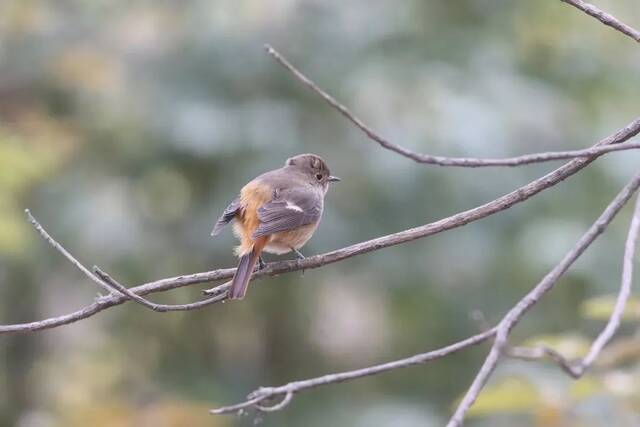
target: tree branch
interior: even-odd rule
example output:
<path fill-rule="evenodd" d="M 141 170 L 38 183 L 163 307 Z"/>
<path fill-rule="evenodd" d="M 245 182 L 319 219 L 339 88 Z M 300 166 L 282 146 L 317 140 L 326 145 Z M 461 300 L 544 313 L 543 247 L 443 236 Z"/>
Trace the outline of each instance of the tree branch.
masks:
<path fill-rule="evenodd" d="M 611 316 L 607 324 L 601 333 L 594 342 L 589 352 L 579 366 L 579 372 L 582 374 L 596 359 L 604 347 L 611 339 L 619 327 L 623 316 L 626 304 L 630 297 L 633 280 L 633 264 L 640 227 L 640 197 L 636 201 L 636 206 L 629 230 L 624 252 L 621 286 L 615 306 Z"/>
<path fill-rule="evenodd" d="M 534 181 L 483 205 L 456 214 L 438 221 L 349 246 L 323 254 L 309 257 L 303 260 L 294 260 L 269 263 L 267 267 L 255 273 L 252 278 L 258 279 L 296 271 L 313 269 L 359 255 L 422 238 L 462 226 L 507 209 L 548 188 L 552 187 L 581 170 L 596 159 L 599 155 L 593 155 L 592 157 L 575 159 Z M 75 312 L 38 321 L 8 325 L 0 325 L 0 335 L 5 334 L 28 333 L 49 329 L 69 324 L 92 316 L 106 309 L 126 302 L 130 299 L 122 295 L 110 295 L 99 298 L 91 304 Z M 158 280 L 128 289 L 139 296 L 195 284 L 232 278 L 236 268 L 228 268 Z M 640 132 L 640 117 L 617 132 L 601 140 L 594 146 L 604 146 L 618 144 L 628 140 Z M 226 283 L 208 291 L 208 294 L 217 295 L 225 292 L 229 285 Z"/>
<path fill-rule="evenodd" d="M 407 358 L 361 369 L 325 375 L 320 377 L 299 381 L 292 382 L 278 387 L 262 387 L 249 394 L 248 400 L 239 404 L 211 410 L 211 414 L 223 414 L 234 413 L 239 410 L 252 407 L 266 399 L 270 399 L 280 396 L 292 395 L 319 386 L 349 381 L 367 376 L 376 375 L 388 371 L 426 363 L 430 361 L 442 358 L 456 352 L 478 344 L 487 340 L 494 336 L 496 329 L 494 328 L 437 350 L 415 355 Z"/>
<path fill-rule="evenodd" d="M 122 285 L 106 273 L 94 265 L 94 273 L 98 276 L 111 288 L 143 306 L 157 312 L 182 311 L 188 311 L 198 309 L 226 299 L 228 287 L 222 292 L 216 294 L 216 296 L 200 301 L 194 303 L 184 304 L 160 304 L 154 303 L 138 295 Z"/>
<path fill-rule="evenodd" d="M 571 362 L 558 352 L 546 346 L 530 348 L 508 347 L 508 338 L 511 331 L 528 311 L 553 287 L 567 270 L 600 235 L 640 186 L 639 174 L 616 197 L 597 220 L 560 262 L 521 300 L 505 315 L 498 325 L 484 332 L 440 349 L 403 359 L 361 369 L 331 374 L 274 387 L 263 387 L 251 393 L 245 402 L 212 410 L 213 414 L 231 413 L 250 408 L 265 412 L 282 410 L 292 401 L 294 394 L 323 385 L 339 383 L 431 361 L 478 344 L 495 336 L 492 347 L 473 382 L 448 423 L 448 427 L 461 426 L 467 412 L 479 395 L 503 355 L 533 360 L 549 358 L 575 379 L 581 377 L 597 358 L 605 346 L 618 330 L 625 307 L 631 293 L 634 255 L 640 229 L 640 197 L 637 202 L 626 243 L 620 292 L 613 312 L 606 326 L 594 341 L 587 355 L 577 363 Z M 389 141 L 378 134 L 301 72 L 271 46 L 266 45 L 267 52 L 299 80 L 322 98 L 374 141 L 385 148 L 420 163 L 444 166 L 478 167 L 499 166 L 517 166 L 563 159 L 575 159 L 556 170 L 514 191 L 485 204 L 438 221 L 301 260 L 272 263 L 255 274 L 255 279 L 300 270 L 316 268 L 362 254 L 388 247 L 405 243 L 459 227 L 509 208 L 555 185 L 588 165 L 599 156 L 610 152 L 640 148 L 640 143 L 620 144 L 640 133 L 640 118 L 589 149 L 537 153 L 507 158 L 448 157 L 417 153 Z M 197 283 L 230 278 L 236 269 L 223 269 L 155 281 L 128 289 L 97 267 L 91 272 L 61 245 L 52 238 L 26 209 L 27 218 L 43 238 L 89 278 L 110 293 L 106 296 L 101 296 L 85 308 L 70 314 L 34 322 L 11 325 L 0 325 L 0 334 L 32 332 L 64 325 L 89 317 L 105 309 L 131 300 L 157 312 L 193 310 L 225 300 L 229 285 L 225 283 L 205 292 L 213 297 L 188 304 L 156 304 L 141 296 Z M 582 0 L 560 0 L 579 9 L 609 26 L 640 42 L 640 33 L 611 15 Z M 280 397 L 281 402 L 268 406 L 264 404 Z"/>
<path fill-rule="evenodd" d="M 468 167 L 475 168 L 480 167 L 507 166 L 511 167 L 556 160 L 589 157 L 615 151 L 640 148 L 640 143 L 628 144 L 613 146 L 595 146 L 587 149 L 529 154 L 515 157 L 503 158 L 448 157 L 417 153 L 390 141 L 378 134 L 357 117 L 346 107 L 326 92 L 294 66 L 281 54 L 267 43 L 264 49 L 296 78 L 321 97 L 331 106 L 362 131 L 372 140 L 387 149 L 422 164 L 429 164 L 443 166 Z"/>
<path fill-rule="evenodd" d="M 69 261 L 89 278 L 109 293 L 111 295 L 111 288 L 95 275 L 81 263 L 59 243 L 51 237 L 38 221 L 34 218 L 29 209 L 24 209 L 28 220 L 44 240 L 48 242 L 51 246 L 63 255 Z"/>
<path fill-rule="evenodd" d="M 506 346 L 504 350 L 505 355 L 509 357 L 530 361 L 537 361 L 547 359 L 555 363 L 566 373 L 570 376 L 577 379 L 574 369 L 574 364 L 560 353 L 556 350 L 547 346 L 541 345 L 540 346 L 530 347 L 516 347 Z"/>
<path fill-rule="evenodd" d="M 494 370 L 507 344 L 508 337 L 512 329 L 521 319 L 528 310 L 540 301 L 545 294 L 554 287 L 558 280 L 579 257 L 603 232 L 616 215 L 632 196 L 640 186 L 640 174 L 627 184 L 598 219 L 580 239 L 559 264 L 555 267 L 521 300 L 506 315 L 497 326 L 496 338 L 488 355 L 480 370 L 449 422 L 447 427 L 457 427 L 462 425 L 466 413 L 473 404 Z"/>
<path fill-rule="evenodd" d="M 637 42 L 640 42 L 640 31 L 636 30 L 628 25 L 622 22 L 614 16 L 599 9 L 595 6 L 581 0 L 560 0 L 563 2 L 573 6 L 587 14 L 595 18 L 604 24 L 630 37 Z"/>
<path fill-rule="evenodd" d="M 637 245 L 638 236 L 640 232 L 640 197 L 637 197 L 636 204 L 633 217 L 629 229 L 624 251 L 621 285 L 614 309 L 605 327 L 592 344 L 589 351 L 585 357 L 577 361 L 569 361 L 562 354 L 555 350 L 545 346 L 529 348 L 516 348 L 509 352 L 510 356 L 531 360 L 537 360 L 547 357 L 556 363 L 568 374 L 574 378 L 580 378 L 596 360 L 603 349 L 619 328 L 626 305 L 630 297 L 633 280 L 633 262 Z"/>
<path fill-rule="evenodd" d="M 640 185 L 640 175 L 637 175 L 616 197 L 607 207 L 603 213 L 589 229 L 576 245 L 551 272 L 547 274 L 543 280 L 512 309 L 498 325 L 486 331 L 447 347 L 396 361 L 357 370 L 327 375 L 302 381 L 295 381 L 279 387 L 262 387 L 249 394 L 246 401 L 238 404 L 211 410 L 211 414 L 227 414 L 254 407 L 263 400 L 298 393 L 318 386 L 353 380 L 363 377 L 427 362 L 480 343 L 500 333 L 508 333 L 530 307 L 537 303 L 543 295 L 551 289 L 562 275 L 580 256 L 597 237 L 603 233 L 608 225 L 637 190 Z M 457 412 L 449 423 L 449 427 L 461 425 L 466 412 L 473 402 L 469 403 L 463 398 L 464 412 Z M 569 364 L 557 351 L 549 350 L 537 350 L 565 365 L 567 370 L 571 369 Z M 483 371 L 488 378 L 494 368 L 487 368 Z M 480 392 L 482 385 L 473 387 L 475 396 Z M 506 335 L 503 339 L 502 348 L 506 343 Z M 495 342 L 491 350 L 497 347 Z M 529 353 L 529 357 L 535 356 Z M 524 357 L 520 351 L 520 356 Z"/>

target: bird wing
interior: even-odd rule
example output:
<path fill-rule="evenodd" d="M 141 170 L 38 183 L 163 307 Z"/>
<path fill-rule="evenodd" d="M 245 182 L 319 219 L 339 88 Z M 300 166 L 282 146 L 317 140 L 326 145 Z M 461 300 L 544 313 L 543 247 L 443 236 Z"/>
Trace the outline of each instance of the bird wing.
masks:
<path fill-rule="evenodd" d="M 318 222 L 322 214 L 323 206 L 323 200 L 321 195 L 312 189 L 302 188 L 296 188 L 277 192 L 273 200 L 262 205 L 258 210 L 258 216 L 260 224 L 252 236 L 254 239 L 258 237 L 275 233 L 292 230 L 310 224 Z"/>
<path fill-rule="evenodd" d="M 228 205 L 219 219 L 217 220 L 211 233 L 211 236 L 217 236 L 222 231 L 223 227 L 231 221 L 239 212 L 241 208 L 240 197 L 238 196 Z"/>

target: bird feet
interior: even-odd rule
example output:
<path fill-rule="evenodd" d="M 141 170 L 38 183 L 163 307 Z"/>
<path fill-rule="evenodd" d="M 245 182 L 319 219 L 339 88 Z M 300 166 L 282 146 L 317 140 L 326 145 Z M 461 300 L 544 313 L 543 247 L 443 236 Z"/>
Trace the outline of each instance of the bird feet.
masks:
<path fill-rule="evenodd" d="M 259 256 L 258 259 L 258 270 L 261 270 L 265 268 L 266 266 L 266 264 L 262 256 Z"/>
<path fill-rule="evenodd" d="M 298 259 L 305 259 L 306 257 L 298 250 L 294 248 L 291 248 L 292 250 L 295 254 Z"/>
<path fill-rule="evenodd" d="M 306 257 L 298 250 L 297 249 L 292 247 L 291 249 L 295 254 L 297 259 L 300 260 L 304 260 Z M 305 269 L 304 271 L 304 267 L 301 272 L 301 276 L 304 277 Z"/>

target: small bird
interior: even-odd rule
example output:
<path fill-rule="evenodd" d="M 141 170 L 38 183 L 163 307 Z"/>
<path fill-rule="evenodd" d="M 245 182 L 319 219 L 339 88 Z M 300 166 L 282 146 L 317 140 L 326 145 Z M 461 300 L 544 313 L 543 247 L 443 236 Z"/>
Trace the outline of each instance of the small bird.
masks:
<path fill-rule="evenodd" d="M 319 223 L 323 212 L 324 198 L 331 182 L 341 181 L 338 177 L 332 176 L 324 160 L 315 154 L 301 154 L 287 160 L 284 167 L 264 173 L 248 183 L 241 189 L 240 193 L 227 207 L 216 223 L 211 234 L 215 236 L 219 234 L 225 225 L 232 221 L 234 232 L 241 244 L 235 250 L 240 259 L 228 293 L 228 299 L 244 299 L 255 264 L 259 261 L 261 269 L 264 265 L 261 255 L 263 251 L 276 254 L 284 254 L 292 251 L 300 258 L 305 258 L 299 251 L 314 233 Z"/>

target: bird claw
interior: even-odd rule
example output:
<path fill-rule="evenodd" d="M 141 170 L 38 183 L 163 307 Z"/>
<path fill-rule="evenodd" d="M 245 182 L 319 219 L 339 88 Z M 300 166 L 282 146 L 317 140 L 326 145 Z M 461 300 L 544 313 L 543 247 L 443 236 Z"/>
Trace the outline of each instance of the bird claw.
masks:
<path fill-rule="evenodd" d="M 291 250 L 295 253 L 297 260 L 303 260 L 307 258 L 298 250 L 292 247 Z M 305 270 L 303 268 L 302 271 L 301 276 L 304 277 Z"/>
<path fill-rule="evenodd" d="M 297 258 L 302 260 L 306 258 L 300 251 L 294 248 L 292 248 L 292 250 L 295 254 Z"/>

